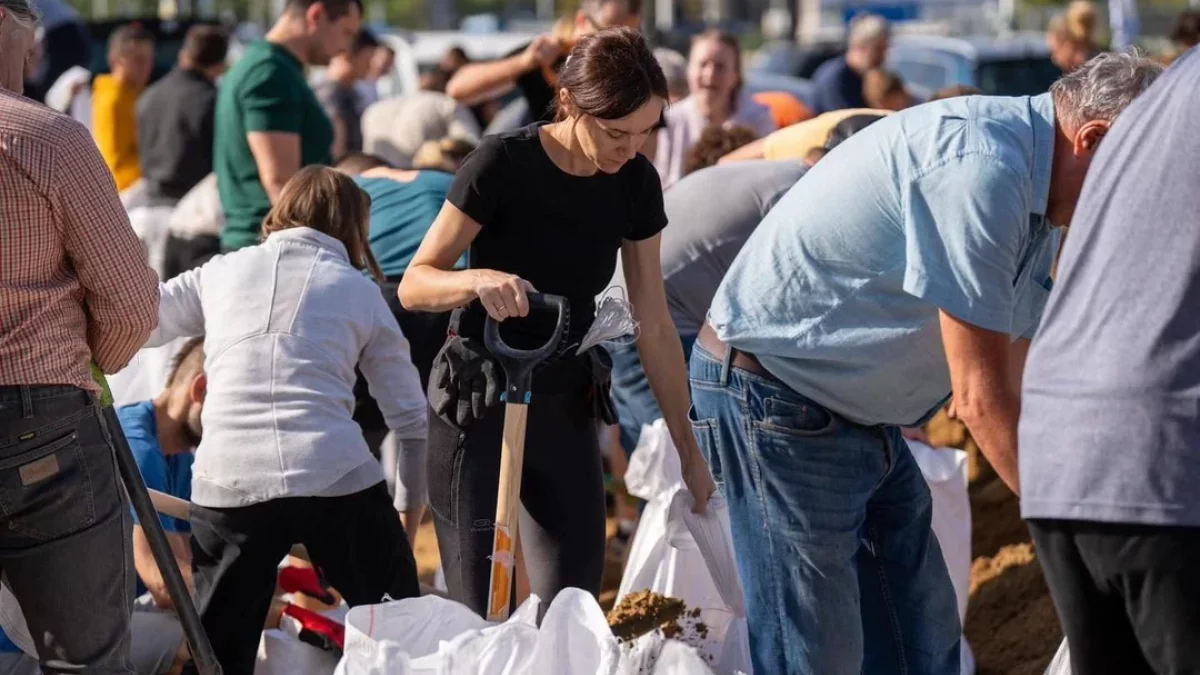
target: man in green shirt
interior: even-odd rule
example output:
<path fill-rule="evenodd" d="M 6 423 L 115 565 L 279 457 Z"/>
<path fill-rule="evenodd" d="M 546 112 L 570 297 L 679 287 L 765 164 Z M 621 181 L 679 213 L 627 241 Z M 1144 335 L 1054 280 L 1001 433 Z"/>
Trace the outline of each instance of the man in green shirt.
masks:
<path fill-rule="evenodd" d="M 289 0 L 283 13 L 264 39 L 249 46 L 240 60 L 225 74 L 218 97 L 215 122 L 214 163 L 222 205 L 228 219 L 220 237 L 223 250 L 232 250 L 258 243 L 261 223 L 286 183 L 300 168 L 311 164 L 332 164 L 333 127 L 305 79 L 304 66 L 326 66 L 334 56 L 346 50 L 361 29 L 362 0 Z"/>

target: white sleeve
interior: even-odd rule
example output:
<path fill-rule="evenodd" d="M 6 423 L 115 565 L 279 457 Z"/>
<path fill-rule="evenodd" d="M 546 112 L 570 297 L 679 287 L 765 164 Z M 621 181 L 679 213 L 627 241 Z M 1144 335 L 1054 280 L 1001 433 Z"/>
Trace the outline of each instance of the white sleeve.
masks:
<path fill-rule="evenodd" d="M 144 347 L 159 347 L 179 338 L 199 337 L 204 334 L 204 316 L 201 299 L 201 279 L 204 269 L 220 258 L 218 255 L 205 265 L 185 272 L 160 285 L 159 323 Z"/>
<path fill-rule="evenodd" d="M 398 323 L 380 294 L 375 291 L 375 325 L 371 336 L 360 355 L 359 367 L 367 381 L 371 395 L 375 400 L 389 428 L 400 439 L 426 439 L 426 401 L 417 370 L 411 360 L 409 344 L 400 329 Z"/>

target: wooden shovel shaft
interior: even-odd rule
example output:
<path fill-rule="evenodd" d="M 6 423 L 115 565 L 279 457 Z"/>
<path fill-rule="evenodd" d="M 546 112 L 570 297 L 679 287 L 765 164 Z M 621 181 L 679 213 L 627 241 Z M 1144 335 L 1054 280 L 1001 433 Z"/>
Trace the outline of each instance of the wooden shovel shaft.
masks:
<path fill-rule="evenodd" d="M 491 571 L 488 620 L 494 622 L 502 622 L 508 619 L 512 603 L 513 577 L 517 554 L 519 517 L 521 505 L 521 483 L 528 405 L 507 402 L 501 454 L 500 474 Z"/>

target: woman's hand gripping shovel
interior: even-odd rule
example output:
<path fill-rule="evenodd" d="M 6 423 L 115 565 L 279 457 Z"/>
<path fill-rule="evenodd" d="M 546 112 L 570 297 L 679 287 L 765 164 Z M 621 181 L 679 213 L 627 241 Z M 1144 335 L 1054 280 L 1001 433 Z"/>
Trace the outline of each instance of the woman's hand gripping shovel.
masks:
<path fill-rule="evenodd" d="M 91 363 L 92 378 L 102 390 L 100 401 L 104 426 L 111 439 L 120 476 L 148 540 L 153 556 L 162 575 L 190 648 L 191 654 L 200 675 L 222 675 L 222 668 L 218 662 L 164 532 L 157 513 L 113 407 L 113 399 L 104 374 L 96 364 Z"/>
<path fill-rule="evenodd" d="M 500 336 L 499 324 L 489 317 L 484 331 L 485 345 L 505 372 L 507 384 L 501 399 L 505 402 L 505 419 L 501 455 L 500 475 L 495 528 L 487 619 L 492 622 L 502 622 L 508 619 L 512 604 L 517 546 L 524 445 L 533 371 L 536 366 L 556 352 L 566 321 L 569 309 L 566 299 L 560 296 L 530 293 L 528 297 L 531 312 L 557 311 L 557 322 L 552 335 L 544 345 L 536 349 L 522 350 L 509 347 Z"/>

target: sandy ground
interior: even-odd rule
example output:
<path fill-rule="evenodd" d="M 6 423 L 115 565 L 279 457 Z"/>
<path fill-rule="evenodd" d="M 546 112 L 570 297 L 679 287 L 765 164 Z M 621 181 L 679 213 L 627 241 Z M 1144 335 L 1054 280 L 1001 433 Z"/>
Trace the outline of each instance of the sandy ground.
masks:
<path fill-rule="evenodd" d="M 979 675 L 1041 675 L 1061 641 L 1062 635 L 1027 529 L 1020 519 L 1017 499 L 1002 483 L 980 457 L 978 450 L 962 425 L 941 415 L 931 423 L 928 429 L 933 445 L 966 448 L 971 459 L 971 493 L 973 522 L 973 560 L 970 601 L 966 626 L 966 635 L 977 658 Z M 440 562 L 432 522 L 425 522 L 418 536 L 415 553 L 422 581 L 431 585 Z M 607 609 L 613 602 L 620 581 L 622 566 L 620 560 L 610 559 L 606 567 L 602 605 Z"/>

